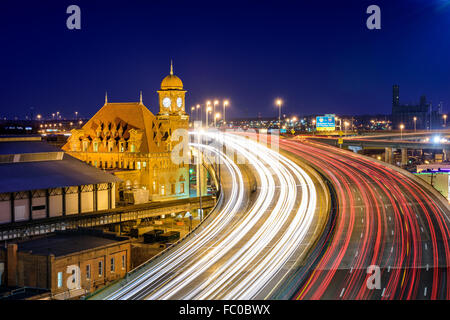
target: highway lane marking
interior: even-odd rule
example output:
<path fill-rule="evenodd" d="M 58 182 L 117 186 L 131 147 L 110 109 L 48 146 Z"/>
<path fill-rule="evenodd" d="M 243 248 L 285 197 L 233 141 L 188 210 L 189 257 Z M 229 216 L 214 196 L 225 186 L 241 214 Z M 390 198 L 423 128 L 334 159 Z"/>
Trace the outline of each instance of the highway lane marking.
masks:
<path fill-rule="evenodd" d="M 362 231 L 360 239 L 361 238 L 363 237 L 363 232 Z"/>
<path fill-rule="evenodd" d="M 424 292 L 424 296 L 426 296 L 427 292 L 427 287 L 425 287 Z"/>
<path fill-rule="evenodd" d="M 364 219 L 363 218 L 361 219 L 362 223 L 364 223 Z"/>
<path fill-rule="evenodd" d="M 349 273 L 352 273 L 353 268 L 352 266 Z"/>
<path fill-rule="evenodd" d="M 424 230 L 422 226 L 420 227 L 422 234 L 424 231 Z"/>
<path fill-rule="evenodd" d="M 356 251 L 355 256 L 356 257 L 358 255 L 358 251 Z"/>
<path fill-rule="evenodd" d="M 340 297 L 342 297 L 345 290 L 345 288 L 343 288 L 340 294 Z"/>
<path fill-rule="evenodd" d="M 427 244 L 425 242 L 425 250 L 429 249 L 428 248 Z"/>
<path fill-rule="evenodd" d="M 426 267 L 426 271 L 429 271 L 429 264 L 427 264 Z"/>
<path fill-rule="evenodd" d="M 388 266 L 388 274 L 390 272 L 391 266 Z"/>
<path fill-rule="evenodd" d="M 393 252 L 394 248 L 392 245 L 391 250 L 391 254 Z"/>
<path fill-rule="evenodd" d="M 391 221 L 391 216 L 389 216 L 389 221 Z"/>
<path fill-rule="evenodd" d="M 386 288 L 384 288 L 381 295 L 383 298 L 385 291 Z"/>
<path fill-rule="evenodd" d="M 392 235 L 394 235 L 394 230 L 391 231 Z"/>

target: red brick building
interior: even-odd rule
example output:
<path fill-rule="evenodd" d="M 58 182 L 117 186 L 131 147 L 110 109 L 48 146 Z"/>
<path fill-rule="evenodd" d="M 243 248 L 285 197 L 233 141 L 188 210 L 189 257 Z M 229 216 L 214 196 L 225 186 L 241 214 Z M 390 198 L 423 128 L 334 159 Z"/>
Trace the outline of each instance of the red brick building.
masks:
<path fill-rule="evenodd" d="M 61 299 L 74 298 L 95 290 L 124 276 L 130 269 L 131 244 L 129 238 L 85 230 L 86 231 L 75 231 L 59 232 L 54 235 L 38 239 L 10 244 L 8 244 L 6 251 L 6 282 L 9 287 L 30 287 L 50 290 L 52 298 Z"/>

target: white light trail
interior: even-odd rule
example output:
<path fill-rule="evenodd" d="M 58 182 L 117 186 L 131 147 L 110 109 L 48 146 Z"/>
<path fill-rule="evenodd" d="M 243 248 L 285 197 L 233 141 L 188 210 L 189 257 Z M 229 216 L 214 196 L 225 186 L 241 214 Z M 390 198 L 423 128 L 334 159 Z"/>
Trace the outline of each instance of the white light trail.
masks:
<path fill-rule="evenodd" d="M 232 186 L 230 195 L 221 211 L 194 236 L 162 259 L 152 264 L 137 277 L 106 298 L 109 299 L 253 299 L 272 280 L 281 272 L 288 261 L 306 238 L 307 232 L 311 229 L 317 202 L 316 190 L 312 180 L 305 171 L 292 161 L 272 150 L 245 137 L 229 134 L 213 134 L 206 132 L 196 134 L 215 139 L 238 152 L 256 173 L 259 190 L 258 195 L 250 207 L 244 211 L 241 209 L 244 201 L 244 180 L 241 171 L 232 160 L 216 148 L 203 144 L 191 144 L 193 147 L 219 156 L 230 174 Z"/>

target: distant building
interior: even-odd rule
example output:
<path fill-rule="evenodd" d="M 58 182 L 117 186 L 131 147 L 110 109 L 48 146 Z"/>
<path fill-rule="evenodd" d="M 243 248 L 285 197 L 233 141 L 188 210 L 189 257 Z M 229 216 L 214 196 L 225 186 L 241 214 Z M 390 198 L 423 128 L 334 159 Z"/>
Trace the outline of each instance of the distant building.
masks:
<path fill-rule="evenodd" d="M 124 276 L 130 269 L 131 241 L 127 238 L 92 230 L 73 230 L 71 231 L 59 232 L 50 236 L 32 240 L 8 244 L 7 249 L 1 250 L 6 252 L 6 286 L 11 287 L 29 287 L 49 290 L 53 299 L 66 299 L 78 297 L 101 287 Z"/>
<path fill-rule="evenodd" d="M 122 201 L 131 198 L 145 201 L 184 198 L 189 196 L 189 163 L 176 164 L 172 161 L 171 154 L 174 146 L 180 143 L 179 139 L 172 141 L 172 135 L 178 129 L 188 129 L 189 117 L 185 111 L 185 91 L 181 80 L 174 73 L 171 65 L 170 74 L 164 78 L 159 91 L 159 113 L 155 116 L 143 103 L 141 94 L 140 102 L 110 103 L 106 96 L 104 106 L 80 129 L 74 129 L 71 136 L 63 149 L 75 157 L 95 167 L 107 170 L 123 180 L 118 189 Z"/>
<path fill-rule="evenodd" d="M 423 94 L 420 98 L 420 101 L 418 105 L 410 105 L 400 104 L 400 94 L 398 85 L 394 85 L 393 88 L 392 115 L 392 130 L 399 130 L 401 124 L 403 124 L 405 130 L 414 130 L 415 128 L 418 130 L 441 129 L 443 124 L 441 110 L 441 105 L 435 108 L 433 108 L 426 100 L 426 98 Z"/>
<path fill-rule="evenodd" d="M 8 225 L 24 223 L 40 219 L 46 219 L 110 209 L 115 207 L 115 185 L 120 179 L 101 170 L 91 167 L 67 154 L 59 149 L 41 141 L 41 137 L 25 136 L 19 137 L 0 137 L 0 240 L 4 240 L 17 237 L 17 235 L 9 234 Z"/>

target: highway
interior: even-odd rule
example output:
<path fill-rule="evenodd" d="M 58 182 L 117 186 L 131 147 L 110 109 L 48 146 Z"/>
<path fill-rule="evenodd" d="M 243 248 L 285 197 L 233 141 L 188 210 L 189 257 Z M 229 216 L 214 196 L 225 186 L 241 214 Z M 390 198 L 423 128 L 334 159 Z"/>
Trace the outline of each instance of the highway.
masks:
<path fill-rule="evenodd" d="M 222 202 L 193 235 L 171 250 L 129 275 L 128 279 L 93 296 L 92 299 L 262 299 L 271 295 L 285 280 L 311 250 L 322 232 L 330 206 L 328 190 L 318 174 L 309 168 L 299 165 L 265 146 L 240 136 L 224 134 L 220 135 L 206 132 L 197 134 L 208 140 L 191 145 L 202 151 L 206 159 L 212 160 L 218 157 L 222 160 Z M 226 147 L 226 153 L 221 153 L 222 145 Z M 252 193 L 254 181 L 257 187 Z M 230 156 L 230 150 L 236 151 Z"/>
<path fill-rule="evenodd" d="M 407 172 L 381 162 L 344 150 L 314 142 L 282 139 L 279 148 L 291 156 L 306 162 L 322 173 L 333 186 L 335 203 L 329 223 L 315 249 L 301 266 L 270 296 L 274 299 L 450 299 L 450 291 L 449 210 L 448 202 L 418 178 Z M 379 288 L 368 289 L 367 282 L 370 275 L 366 269 L 372 265 L 380 267 L 381 282 Z"/>

